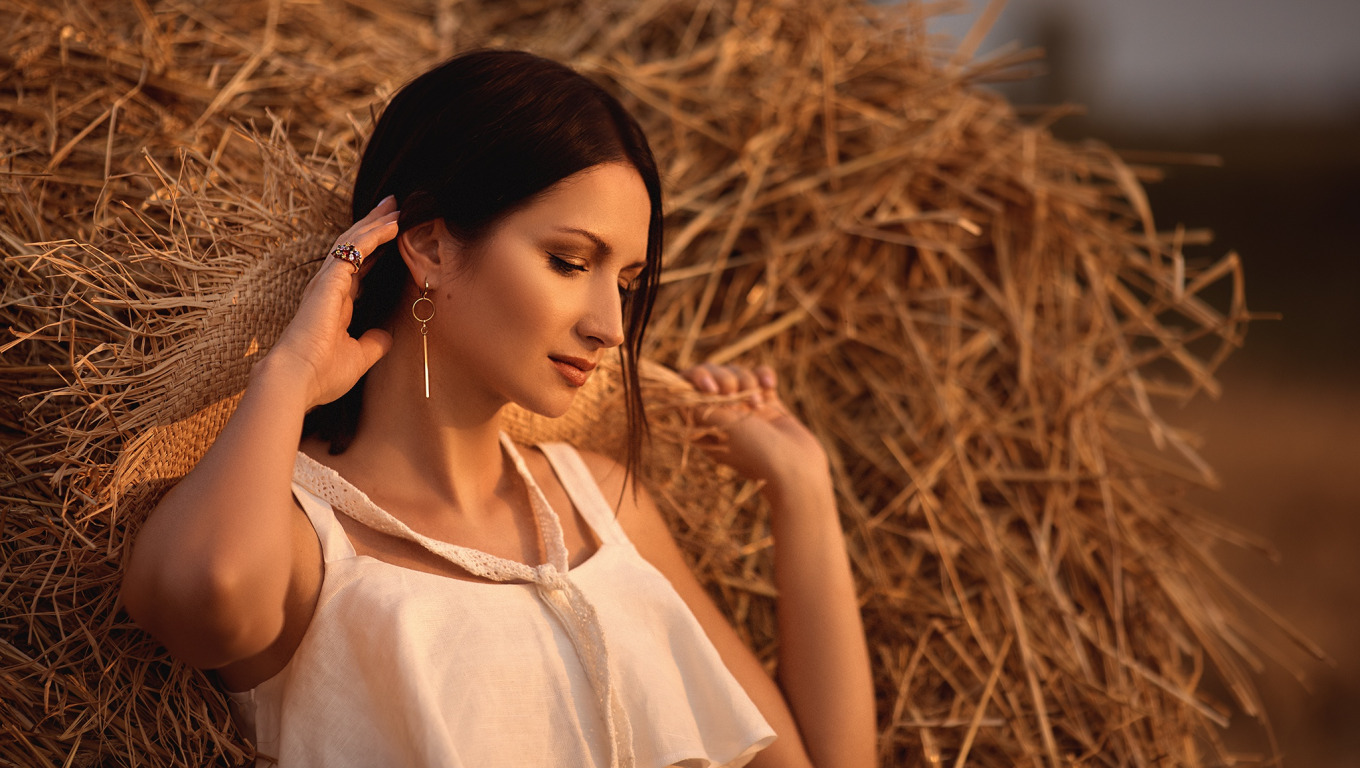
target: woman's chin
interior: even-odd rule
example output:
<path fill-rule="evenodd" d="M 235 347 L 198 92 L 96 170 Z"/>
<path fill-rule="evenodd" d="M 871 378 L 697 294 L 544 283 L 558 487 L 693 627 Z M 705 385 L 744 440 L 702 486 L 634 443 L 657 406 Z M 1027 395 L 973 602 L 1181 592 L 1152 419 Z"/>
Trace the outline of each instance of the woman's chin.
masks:
<path fill-rule="evenodd" d="M 575 400 L 575 390 L 550 397 L 546 397 L 520 400 L 516 402 L 518 406 L 529 412 L 542 417 L 554 419 L 564 416 L 570 409 Z"/>

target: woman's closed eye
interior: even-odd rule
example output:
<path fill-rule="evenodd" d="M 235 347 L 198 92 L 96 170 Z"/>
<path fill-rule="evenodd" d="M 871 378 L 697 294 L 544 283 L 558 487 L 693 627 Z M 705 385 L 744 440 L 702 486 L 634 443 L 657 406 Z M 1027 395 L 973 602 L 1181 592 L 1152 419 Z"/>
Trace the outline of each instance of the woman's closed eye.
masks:
<path fill-rule="evenodd" d="M 556 272 L 564 276 L 571 277 L 588 271 L 588 266 L 572 261 L 567 258 L 552 252 L 546 252 L 550 267 Z M 627 298 L 633 294 L 642 283 L 642 276 L 638 274 L 629 279 L 621 279 L 618 288 L 620 296 Z"/>
<path fill-rule="evenodd" d="M 547 252 L 549 263 L 553 270 L 565 276 L 570 276 L 587 271 L 586 265 L 576 263 L 554 253 Z"/>

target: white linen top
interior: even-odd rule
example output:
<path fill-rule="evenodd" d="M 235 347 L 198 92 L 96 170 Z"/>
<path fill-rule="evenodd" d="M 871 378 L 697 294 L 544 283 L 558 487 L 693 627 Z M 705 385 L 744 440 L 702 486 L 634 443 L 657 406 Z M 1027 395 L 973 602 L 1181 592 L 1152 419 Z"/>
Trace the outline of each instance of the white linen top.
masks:
<path fill-rule="evenodd" d="M 534 567 L 424 537 L 393 518 L 332 470 L 299 452 L 292 490 L 319 536 L 325 565 L 322 586 L 310 625 L 285 669 L 250 691 L 229 693 L 237 720 L 256 743 L 260 766 L 390 766 L 442 768 L 502 766 L 696 768 L 743 765 L 776 737 L 667 579 L 636 552 L 576 450 L 561 443 L 540 446 L 577 509 L 602 543 L 588 560 L 569 570 L 561 525 L 508 436 L 501 443 L 527 485 L 549 562 Z M 410 539 L 473 573 L 505 583 L 491 584 L 450 578 L 358 555 L 334 514 L 336 509 L 377 530 Z"/>

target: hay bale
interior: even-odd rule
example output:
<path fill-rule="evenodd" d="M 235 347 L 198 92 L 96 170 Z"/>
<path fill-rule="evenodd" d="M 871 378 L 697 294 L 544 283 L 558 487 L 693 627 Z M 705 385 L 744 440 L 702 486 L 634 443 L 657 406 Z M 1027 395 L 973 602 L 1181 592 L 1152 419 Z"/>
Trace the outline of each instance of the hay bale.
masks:
<path fill-rule="evenodd" d="M 1241 266 L 1233 255 L 1198 264 L 1181 250 L 1204 234 L 1157 231 L 1135 170 L 1102 145 L 1062 143 L 975 83 L 1020 59 L 965 63 L 933 48 L 923 29 L 927 9 L 824 0 L 613 2 L 245 2 L 218 13 L 176 3 L 9 5 L 4 11 L 0 244 L 4 254 L 0 308 L 0 443 L 5 447 L 0 548 L 0 760 L 21 764 L 231 764 L 249 756 L 208 676 L 173 662 L 120 613 L 114 599 L 124 547 L 156 497 L 197 459 L 183 448 L 220 430 L 251 363 L 270 347 L 318 254 L 342 227 L 346 181 L 376 102 L 432 63 L 474 44 L 513 45 L 567 60 L 611 85 L 647 127 L 669 188 L 667 271 L 646 354 L 669 367 L 706 359 L 770 362 L 789 385 L 788 399 L 828 446 L 875 665 L 884 764 L 1060 765 L 1199 764 L 1227 759 L 1217 735 L 1232 707 L 1260 715 L 1249 670 L 1262 643 L 1244 624 L 1238 595 L 1209 552 L 1219 533 L 1180 500 L 1185 483 L 1213 481 L 1189 434 L 1166 423 L 1152 403 L 1217 392 L 1214 370 L 1245 332 Z M 660 427 L 647 477 L 704 581 L 761 657 L 773 664 L 775 635 L 768 527 L 756 493 L 689 452 L 682 394 L 662 367 L 648 367 L 650 407 Z M 1203 689 L 1206 668 L 1226 681 L 1232 701 L 1216 702 Z M 618 450 L 609 423 L 590 431 L 595 448 Z M 614 394 L 603 377 L 581 420 Z M 1228 301 L 1204 298 L 1227 284 Z"/>

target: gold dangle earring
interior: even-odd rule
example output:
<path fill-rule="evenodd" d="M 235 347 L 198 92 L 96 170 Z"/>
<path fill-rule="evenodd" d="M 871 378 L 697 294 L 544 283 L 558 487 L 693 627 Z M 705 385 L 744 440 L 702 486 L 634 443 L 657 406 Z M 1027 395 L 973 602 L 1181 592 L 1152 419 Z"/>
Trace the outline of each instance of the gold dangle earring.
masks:
<path fill-rule="evenodd" d="M 428 298 L 428 280 L 426 280 L 420 295 L 413 303 L 411 310 L 413 318 L 421 324 L 420 332 L 422 337 L 422 344 L 424 356 L 424 373 L 425 397 L 429 399 L 428 331 L 427 324 L 434 316 L 434 302 Z M 422 302 L 429 306 L 421 308 Z M 422 311 L 426 313 L 424 317 L 421 316 Z"/>

